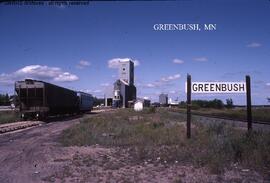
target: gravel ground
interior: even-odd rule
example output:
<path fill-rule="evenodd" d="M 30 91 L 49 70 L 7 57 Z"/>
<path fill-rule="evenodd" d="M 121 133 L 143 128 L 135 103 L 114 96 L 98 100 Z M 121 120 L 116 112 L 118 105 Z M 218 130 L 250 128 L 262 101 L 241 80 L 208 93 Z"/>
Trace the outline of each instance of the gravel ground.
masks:
<path fill-rule="evenodd" d="M 0 182 L 8 183 L 11 182 L 29 183 L 34 182 L 265 182 L 269 181 L 256 172 L 242 169 L 236 165 L 232 170 L 225 171 L 222 175 L 211 174 L 205 167 L 199 168 L 177 162 L 169 164 L 161 160 L 151 160 L 143 162 L 135 162 L 133 158 L 129 155 L 128 150 L 123 148 L 105 148 L 99 145 L 84 147 L 63 147 L 58 143 L 58 138 L 63 130 L 79 122 L 79 119 L 73 119 L 59 122 L 54 122 L 35 127 L 15 133 L 0 135 Z"/>

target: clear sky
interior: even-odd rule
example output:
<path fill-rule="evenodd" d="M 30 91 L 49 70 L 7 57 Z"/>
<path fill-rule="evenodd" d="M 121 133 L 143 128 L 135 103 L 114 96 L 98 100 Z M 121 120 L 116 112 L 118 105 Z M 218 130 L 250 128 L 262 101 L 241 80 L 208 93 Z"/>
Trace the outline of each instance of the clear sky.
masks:
<path fill-rule="evenodd" d="M 250 74 L 252 83 L 252 104 L 267 104 L 266 98 L 270 96 L 270 0 L 220 0 L 216 1 L 200 0 L 184 0 L 182 1 L 156 1 L 145 2 L 141 1 L 123 2 L 91 2 L 85 6 L 46 6 L 8 5 L 0 4 L 0 93 L 13 93 L 15 80 L 20 80 L 28 77 L 48 81 L 69 88 L 87 91 L 98 97 L 104 96 L 117 78 L 118 74 L 115 64 L 119 59 L 130 58 L 136 61 L 135 74 L 135 82 L 139 97 L 149 97 L 152 101 L 156 101 L 158 96 L 161 92 L 168 93 L 170 98 L 174 99 L 185 100 L 186 95 L 184 90 L 187 72 L 191 74 L 193 81 L 244 81 L 245 75 Z M 170 24 L 193 24 L 191 23 L 206 24 L 212 23 L 217 25 L 217 31 L 157 31 L 153 29 L 154 24 Z M 224 95 L 208 94 L 195 94 L 191 97 L 198 99 L 210 99 L 217 98 L 221 99 L 232 98 L 236 104 L 245 104 L 245 95 L 228 94 Z"/>

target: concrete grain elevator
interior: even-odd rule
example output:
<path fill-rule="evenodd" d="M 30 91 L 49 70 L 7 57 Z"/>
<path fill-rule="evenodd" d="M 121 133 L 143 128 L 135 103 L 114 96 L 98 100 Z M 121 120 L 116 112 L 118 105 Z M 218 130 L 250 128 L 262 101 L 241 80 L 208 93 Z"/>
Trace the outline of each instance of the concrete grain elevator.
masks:
<path fill-rule="evenodd" d="M 113 106 L 116 107 L 121 107 L 125 108 L 130 106 L 133 105 L 136 99 L 136 88 L 134 85 L 134 63 L 130 60 L 128 61 L 120 61 L 119 64 L 119 79 L 114 83 L 113 96 Z"/>

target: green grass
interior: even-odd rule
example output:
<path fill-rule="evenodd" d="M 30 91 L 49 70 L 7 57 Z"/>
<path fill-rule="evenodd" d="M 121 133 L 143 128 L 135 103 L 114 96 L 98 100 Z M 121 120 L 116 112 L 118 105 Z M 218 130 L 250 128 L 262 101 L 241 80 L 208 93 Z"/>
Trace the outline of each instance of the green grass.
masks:
<path fill-rule="evenodd" d="M 134 112 L 131 110 L 122 110 L 112 113 L 104 113 L 81 120 L 80 124 L 64 131 L 60 139 L 64 146 L 69 146 L 76 145 L 81 146 L 98 144 L 107 147 L 116 147 L 122 149 L 127 149 L 131 157 L 137 162 L 149 161 L 165 163 L 175 163 L 175 162 L 192 164 L 199 167 L 206 166 L 214 173 L 219 173 L 227 168 L 231 168 L 234 163 L 237 163 L 244 167 L 262 171 L 263 172 L 270 169 L 270 133 L 260 132 L 247 133 L 233 128 L 225 124 L 218 124 L 204 125 L 198 122 L 193 122 L 192 129 L 192 139 L 186 139 L 185 119 L 185 115 L 171 112 L 166 109 L 159 109 L 155 111 L 148 109 L 142 112 Z"/>
<path fill-rule="evenodd" d="M 19 112 L 15 111 L 0 111 L 0 124 L 15 122 L 20 120 L 20 117 Z"/>
<path fill-rule="evenodd" d="M 140 112 L 134 112 L 127 110 L 124 111 L 122 110 L 114 114 L 104 114 L 89 118 L 83 119 L 81 122 L 81 124 L 69 130 L 64 133 L 64 144 L 76 145 L 95 144 L 100 144 L 108 146 L 127 146 L 132 145 L 153 144 L 155 145 L 170 144 L 176 140 L 173 138 L 180 138 L 180 133 L 175 137 L 175 131 L 183 130 L 182 126 L 171 124 L 176 121 L 175 119 L 171 120 L 168 117 L 168 112 L 162 114 L 158 113 L 152 113 L 152 111 L 148 109 L 148 110 Z M 80 132 L 80 134 L 73 136 L 72 134 L 77 133 L 75 132 Z M 164 138 L 155 138 L 158 136 L 166 137 Z"/>

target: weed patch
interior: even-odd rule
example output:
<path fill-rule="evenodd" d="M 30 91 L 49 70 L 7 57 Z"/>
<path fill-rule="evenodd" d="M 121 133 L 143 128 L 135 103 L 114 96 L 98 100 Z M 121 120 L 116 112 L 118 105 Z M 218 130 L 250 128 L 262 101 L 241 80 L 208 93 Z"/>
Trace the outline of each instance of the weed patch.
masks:
<path fill-rule="evenodd" d="M 214 173 L 221 173 L 226 169 L 230 169 L 232 165 L 236 163 L 242 166 L 251 169 L 262 170 L 270 170 L 270 134 L 263 132 L 256 132 L 248 133 L 234 128 L 223 123 L 207 123 L 208 125 L 193 121 L 192 138 L 186 140 L 185 116 L 181 114 L 171 112 L 164 109 L 159 109 L 154 113 L 149 111 L 135 112 L 131 110 L 122 110 L 122 109 L 112 114 L 101 114 L 84 119 L 77 125 L 64 131 L 60 139 L 64 146 L 76 145 L 80 146 L 87 145 L 94 145 L 98 144 L 107 147 L 116 147 L 119 149 L 126 149 L 134 161 L 141 162 L 148 161 L 165 164 L 178 162 L 185 163 L 191 163 L 197 167 L 206 166 Z"/>

